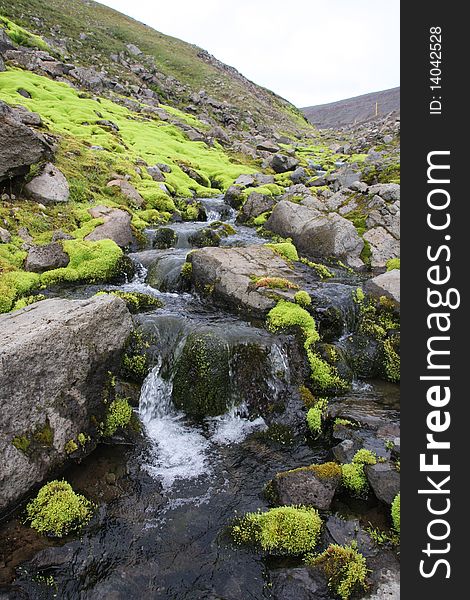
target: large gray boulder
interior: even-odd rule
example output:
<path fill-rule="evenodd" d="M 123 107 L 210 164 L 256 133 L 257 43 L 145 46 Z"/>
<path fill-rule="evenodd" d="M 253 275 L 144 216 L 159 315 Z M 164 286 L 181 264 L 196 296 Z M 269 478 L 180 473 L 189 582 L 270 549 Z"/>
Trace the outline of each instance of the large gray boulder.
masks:
<path fill-rule="evenodd" d="M 66 178 L 60 170 L 51 163 L 47 163 L 44 168 L 42 173 L 38 176 L 33 178 L 25 187 L 25 191 L 29 198 L 38 202 L 45 204 L 65 202 L 69 201 L 69 186 Z"/>
<path fill-rule="evenodd" d="M 0 316 L 0 329 L 2 333 L 2 343 L 0 349 L 0 408 L 2 416 L 0 427 L 0 511 L 16 503 L 37 484 L 60 469 L 69 457 L 65 449 L 68 440 L 76 440 L 80 433 L 91 436 L 83 452 L 90 452 L 96 445 L 98 436 L 96 422 L 103 419 L 105 412 L 103 396 L 109 372 L 115 371 L 120 363 L 121 353 L 127 339 L 133 328 L 131 317 L 123 301 L 112 295 L 104 295 L 85 300 L 48 299 L 18 311 Z"/>
<path fill-rule="evenodd" d="M 238 222 L 244 222 L 254 218 L 271 209 L 275 204 L 275 200 L 270 196 L 256 192 L 252 192 L 249 196 L 242 208 L 238 217 Z"/>
<path fill-rule="evenodd" d="M 300 505 L 311 506 L 321 510 L 329 510 L 336 491 L 340 484 L 341 480 L 341 470 L 333 471 L 331 475 L 326 476 L 321 474 L 313 467 L 305 467 L 277 474 L 275 478 L 269 483 L 269 490 L 276 504 L 285 505 Z"/>
<path fill-rule="evenodd" d="M 136 206 L 140 207 L 144 204 L 144 200 L 140 194 L 130 182 L 124 179 L 115 179 L 107 183 L 107 187 L 116 187 L 120 188 L 122 194 Z"/>
<path fill-rule="evenodd" d="M 68 255 L 64 251 L 61 244 L 57 242 L 55 242 L 41 246 L 34 246 L 29 249 L 25 264 L 25 270 L 40 273 L 48 270 L 66 267 L 70 260 Z"/>
<path fill-rule="evenodd" d="M 131 226 L 131 215 L 123 210 L 99 205 L 88 210 L 90 214 L 93 218 L 102 218 L 104 223 L 96 227 L 93 232 L 86 236 L 85 240 L 92 241 L 96 241 L 106 239 L 111 239 L 122 248 L 130 246 L 133 241 L 133 236 Z"/>
<path fill-rule="evenodd" d="M 257 287 L 253 281 L 253 277 L 281 277 L 296 283 L 298 278 L 283 259 L 267 246 L 249 246 L 242 248 L 205 248 L 192 252 L 188 258 L 192 264 L 191 274 L 193 285 L 204 294 L 209 294 L 216 300 L 221 301 L 230 306 L 254 315 L 263 316 L 277 303 L 270 288 Z"/>
<path fill-rule="evenodd" d="M 27 173 L 31 165 L 50 157 L 52 153 L 51 148 L 45 138 L 37 133 L 29 127 L 20 122 L 14 112 L 4 103 L 0 101 L 0 181 Z"/>
<path fill-rule="evenodd" d="M 275 206 L 271 215 L 264 227 L 281 236 L 292 239 L 299 252 L 313 258 L 336 258 L 353 267 L 362 267 L 363 263 L 360 257 L 364 244 L 352 223 L 346 219 L 335 213 L 323 214 L 306 206 L 300 205 L 287 201 L 281 201 Z"/>
<path fill-rule="evenodd" d="M 283 173 L 287 172 L 292 171 L 298 166 L 299 162 L 296 158 L 288 156 L 281 154 L 274 154 L 271 159 L 269 164 L 273 170 L 277 173 Z"/>
<path fill-rule="evenodd" d="M 400 475 L 391 463 L 387 462 L 388 463 L 378 463 L 375 465 L 366 465 L 365 470 L 368 481 L 376 497 L 389 507 L 400 490 Z"/>
<path fill-rule="evenodd" d="M 366 282 L 365 287 L 366 292 L 372 296 L 378 298 L 384 296 L 394 301 L 400 307 L 400 270 L 396 269 L 393 269 L 369 280 Z"/>
<path fill-rule="evenodd" d="M 371 255 L 371 266 L 374 268 L 384 268 L 388 260 L 400 257 L 400 242 L 384 228 L 380 226 L 368 230 L 363 236 L 363 239 L 369 244 Z"/>

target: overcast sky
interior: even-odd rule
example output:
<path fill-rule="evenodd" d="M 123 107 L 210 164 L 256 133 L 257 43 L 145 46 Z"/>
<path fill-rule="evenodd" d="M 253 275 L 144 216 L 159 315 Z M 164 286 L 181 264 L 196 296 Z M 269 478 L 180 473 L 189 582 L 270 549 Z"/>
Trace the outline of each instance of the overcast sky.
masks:
<path fill-rule="evenodd" d="M 274 91 L 300 107 L 314 105 L 399 86 L 399 0 L 232 0 L 166 0 L 160 3 L 153 0 L 101 0 L 106 4 L 160 31 L 204 48 L 220 60 L 235 67 L 251 80 Z"/>

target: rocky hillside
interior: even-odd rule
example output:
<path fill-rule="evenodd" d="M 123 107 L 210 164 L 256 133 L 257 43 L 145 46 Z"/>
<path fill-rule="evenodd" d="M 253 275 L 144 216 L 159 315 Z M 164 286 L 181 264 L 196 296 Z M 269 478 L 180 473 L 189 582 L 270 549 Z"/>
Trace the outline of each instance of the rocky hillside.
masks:
<path fill-rule="evenodd" d="M 400 87 L 390 89 L 378 92 L 370 93 L 355 97 L 326 104 L 303 108 L 302 112 L 312 124 L 322 129 L 329 128 L 336 128 L 365 122 L 384 117 L 390 113 L 395 113 L 399 114 L 400 106 Z"/>

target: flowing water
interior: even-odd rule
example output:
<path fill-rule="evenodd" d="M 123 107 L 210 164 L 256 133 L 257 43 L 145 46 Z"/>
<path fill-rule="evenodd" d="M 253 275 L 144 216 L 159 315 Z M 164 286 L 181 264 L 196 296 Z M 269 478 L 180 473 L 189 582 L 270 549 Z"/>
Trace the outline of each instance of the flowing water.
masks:
<path fill-rule="evenodd" d="M 296 376 L 290 364 L 285 340 L 204 303 L 198 298 L 181 290 L 181 267 L 190 248 L 189 237 L 208 223 L 176 223 L 169 225 L 177 234 L 176 247 L 165 250 L 151 249 L 154 230 L 147 231 L 150 247 L 131 255 L 137 267 L 135 279 L 118 287 L 123 290 L 149 293 L 163 300 L 164 308 L 137 316 L 139 323 L 155 339 L 155 364 L 142 386 L 138 412 L 143 425 L 144 437 L 135 447 L 115 446 L 100 471 L 102 448 L 69 475 L 71 480 L 84 493 L 106 488 L 110 494 L 81 540 L 67 541 L 65 545 L 48 548 L 24 568 L 17 582 L 33 599 L 57 597 L 74 600 L 118 599 L 219 600 L 263 599 L 271 597 L 268 572 L 279 564 L 242 548 L 233 548 L 226 529 L 237 514 L 268 507 L 262 494 L 264 486 L 277 472 L 324 460 L 328 452 L 321 442 L 307 444 L 301 428 L 287 444 L 271 443 L 263 435 L 268 425 L 252 408 L 250 388 L 240 384 L 248 371 L 241 372 L 236 358 L 248 348 L 257 348 L 262 359 L 252 370 L 259 379 L 255 383 L 261 400 L 293 402 Z M 229 358 L 230 402 L 225 415 L 196 422 L 177 410 L 171 400 L 175 368 L 189 334 L 209 331 L 224 340 Z M 325 306 L 335 298 L 343 313 L 345 323 L 354 319 L 349 283 L 333 280 L 325 289 Z M 220 199 L 203 200 L 209 222 L 220 220 L 234 224 L 235 212 Z M 237 233 L 222 240 L 225 246 L 260 244 L 264 242 L 253 229 L 236 225 Z M 86 297 L 96 292 L 97 286 L 81 286 L 61 292 L 68 297 Z M 104 481 L 107 469 L 118 474 L 118 485 L 112 490 Z M 298 424 L 295 406 L 285 418 Z M 54 584 L 47 587 L 41 577 L 54 577 Z"/>

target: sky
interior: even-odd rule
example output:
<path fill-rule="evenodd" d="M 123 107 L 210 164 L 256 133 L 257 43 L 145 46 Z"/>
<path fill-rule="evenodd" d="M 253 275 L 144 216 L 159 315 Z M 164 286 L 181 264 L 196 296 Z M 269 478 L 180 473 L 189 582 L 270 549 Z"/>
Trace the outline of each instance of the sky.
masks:
<path fill-rule="evenodd" d="M 204 48 L 221 61 L 234 67 L 251 80 L 274 91 L 299 107 L 321 104 L 399 86 L 399 37 L 399 0 L 253 0 L 167 0 L 161 3 L 154 0 L 100 0 L 105 4 L 151 26 L 159 31 Z"/>

